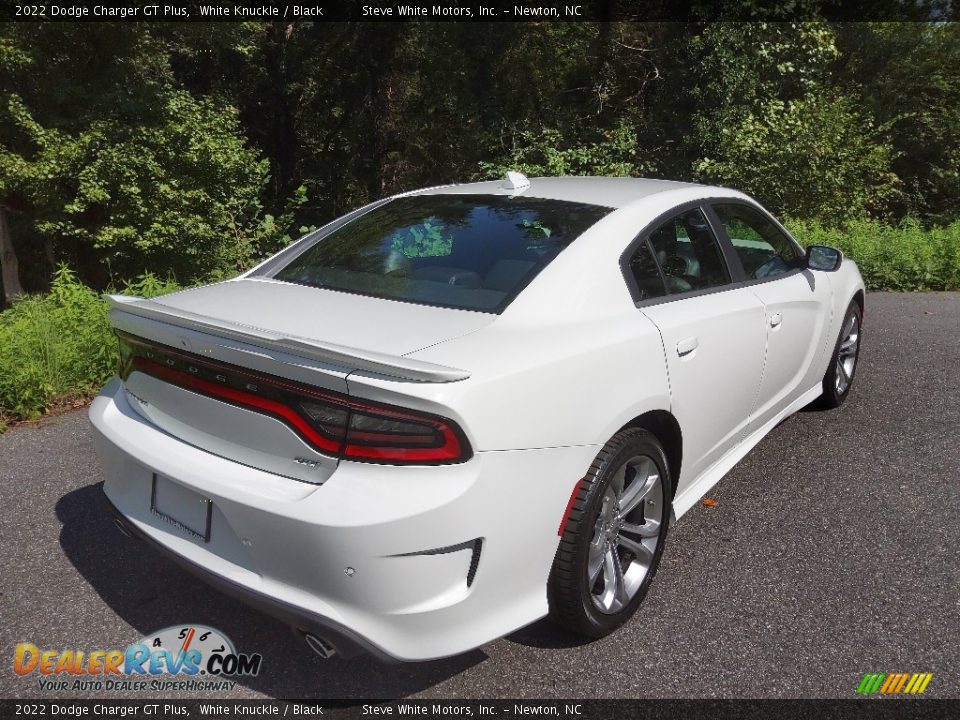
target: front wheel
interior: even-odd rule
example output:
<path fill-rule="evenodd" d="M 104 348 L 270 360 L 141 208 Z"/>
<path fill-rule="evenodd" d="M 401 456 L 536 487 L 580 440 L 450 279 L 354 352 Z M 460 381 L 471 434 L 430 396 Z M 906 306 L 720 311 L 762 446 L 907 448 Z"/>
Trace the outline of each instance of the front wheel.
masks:
<path fill-rule="evenodd" d="M 823 392 L 819 401 L 821 406 L 828 408 L 838 408 L 845 400 L 851 389 L 860 352 L 862 325 L 862 311 L 857 301 L 852 301 L 846 312 L 830 363 L 823 380 Z"/>
<path fill-rule="evenodd" d="M 665 452 L 655 437 L 644 429 L 632 428 L 620 432 L 604 447 L 580 484 L 557 552 L 548 587 L 551 618 L 576 633 L 596 638 L 607 635 L 631 617 L 639 606 L 659 565 L 669 522 L 669 480 Z"/>

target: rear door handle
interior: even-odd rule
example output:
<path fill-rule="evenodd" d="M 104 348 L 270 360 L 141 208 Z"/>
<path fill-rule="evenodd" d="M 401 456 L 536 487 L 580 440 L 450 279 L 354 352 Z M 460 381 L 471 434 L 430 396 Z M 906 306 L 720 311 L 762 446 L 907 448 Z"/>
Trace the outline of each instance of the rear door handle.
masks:
<path fill-rule="evenodd" d="M 677 352 L 680 357 L 686 356 L 693 352 L 699 346 L 698 338 L 694 336 L 679 341 L 676 346 Z"/>
<path fill-rule="evenodd" d="M 769 323 L 771 328 L 776 328 L 781 324 L 782 320 L 782 314 L 778 312 L 770 316 Z"/>

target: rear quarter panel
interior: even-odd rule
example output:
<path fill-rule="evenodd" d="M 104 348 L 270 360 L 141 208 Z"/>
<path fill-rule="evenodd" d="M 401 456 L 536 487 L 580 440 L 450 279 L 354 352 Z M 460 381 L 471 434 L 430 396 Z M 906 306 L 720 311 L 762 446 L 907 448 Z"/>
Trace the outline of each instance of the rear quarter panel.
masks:
<path fill-rule="evenodd" d="M 441 384 L 400 383 L 355 372 L 347 378 L 351 393 L 378 401 L 413 406 L 447 415 L 461 424 L 476 451 L 523 449 L 602 444 L 632 418 L 650 409 L 669 409 L 669 396 L 662 345 L 657 328 L 630 305 L 629 312 L 602 321 L 542 327 L 492 327 L 420 352 L 415 356 L 433 362 L 468 362 L 472 377 L 460 382 Z"/>

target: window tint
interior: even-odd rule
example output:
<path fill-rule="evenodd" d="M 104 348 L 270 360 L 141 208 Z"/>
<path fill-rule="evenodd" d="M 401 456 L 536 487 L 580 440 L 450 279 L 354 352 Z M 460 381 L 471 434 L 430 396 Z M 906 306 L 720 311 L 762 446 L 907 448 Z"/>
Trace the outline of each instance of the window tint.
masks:
<path fill-rule="evenodd" d="M 637 301 L 666 295 L 664 283 L 648 242 L 644 241 L 637 249 L 631 258 L 629 264 L 631 273 L 635 281 L 638 293 Z"/>
<path fill-rule="evenodd" d="M 730 277 L 717 241 L 702 211 L 698 207 L 680 215 L 657 228 L 651 233 L 649 240 L 661 269 L 669 293 L 675 293 L 714 287 L 730 283 Z"/>
<path fill-rule="evenodd" d="M 587 204 L 530 198 L 483 195 L 424 195 L 398 198 L 376 208 L 330 233 L 273 275 L 280 280 L 379 297 L 466 309 L 498 312 L 514 296 L 568 244 L 612 210 Z"/>
<path fill-rule="evenodd" d="M 799 256 L 793 243 L 768 219 L 752 208 L 742 205 L 717 205 L 713 206 L 726 232 L 738 255 L 747 277 L 759 279 L 776 276 L 796 267 Z"/>

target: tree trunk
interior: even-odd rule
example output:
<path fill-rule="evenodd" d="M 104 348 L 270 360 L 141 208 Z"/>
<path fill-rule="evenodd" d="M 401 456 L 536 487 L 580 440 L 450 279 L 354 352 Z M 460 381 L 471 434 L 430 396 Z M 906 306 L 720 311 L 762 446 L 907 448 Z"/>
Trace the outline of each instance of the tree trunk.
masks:
<path fill-rule="evenodd" d="M 278 212 L 283 209 L 295 184 L 296 165 L 299 154 L 294 102 L 290 94 L 290 79 L 288 75 L 287 58 L 288 46 L 298 26 L 292 22 L 268 24 L 268 41 L 265 48 L 265 63 L 270 85 L 270 105 L 272 112 L 272 166 L 271 178 L 274 188 L 273 206 Z"/>
<path fill-rule="evenodd" d="M 7 304 L 11 304 L 16 297 L 23 294 L 23 288 L 20 282 L 18 262 L 9 231 L 6 208 L 0 205 L 0 277 L 2 277 L 2 283 L 4 298 Z"/>
<path fill-rule="evenodd" d="M 50 264 L 53 271 L 56 271 L 57 267 L 56 255 L 54 249 L 53 240 L 48 236 L 44 238 L 43 244 L 45 255 L 47 260 Z"/>

